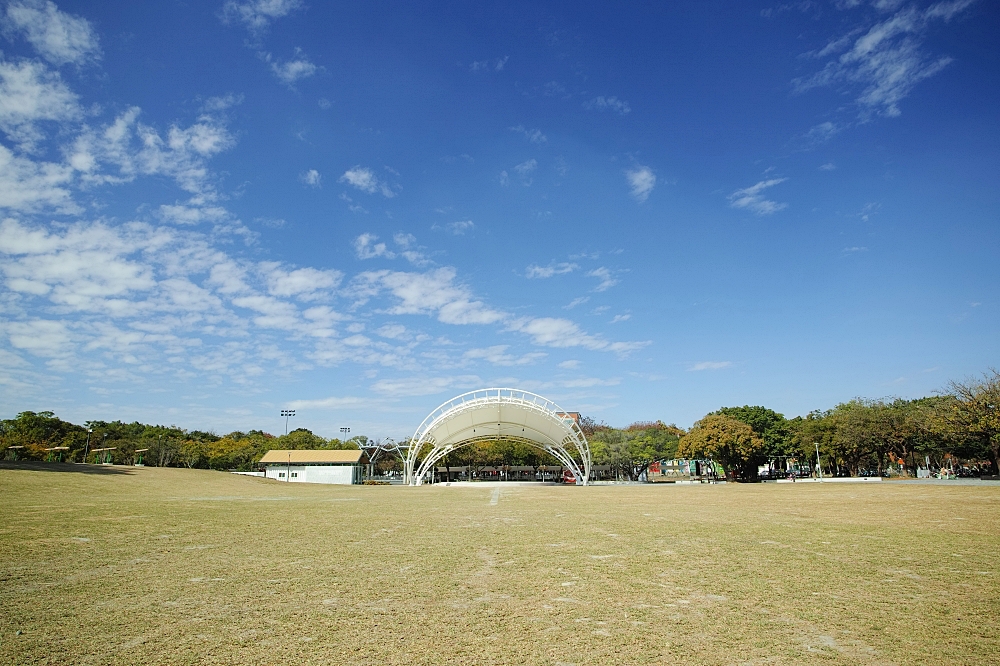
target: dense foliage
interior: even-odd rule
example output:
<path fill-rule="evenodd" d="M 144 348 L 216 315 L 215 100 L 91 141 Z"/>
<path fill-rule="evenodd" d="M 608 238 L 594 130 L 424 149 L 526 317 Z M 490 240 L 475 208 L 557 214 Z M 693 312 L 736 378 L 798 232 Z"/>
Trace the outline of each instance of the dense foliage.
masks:
<path fill-rule="evenodd" d="M 223 436 L 200 431 L 189 431 L 173 426 L 150 425 L 139 423 L 88 421 L 83 427 L 63 421 L 50 412 L 21 412 L 16 418 L 0 421 L 0 450 L 5 450 L 6 456 L 40 460 L 57 459 L 80 462 L 95 462 L 103 452 L 95 454 L 95 450 L 105 449 L 110 461 L 117 464 L 133 464 L 139 461 L 152 466 L 178 466 L 197 468 L 248 470 L 270 449 L 356 449 L 358 437 L 347 441 L 322 438 L 305 429 L 299 429 L 278 437 L 261 431 L 233 432 Z M 69 450 L 55 452 L 48 449 L 64 446 Z"/>
<path fill-rule="evenodd" d="M 590 443 L 594 465 L 608 465 L 616 479 L 641 480 L 653 461 L 683 457 L 712 459 L 722 464 L 731 478 L 748 481 L 757 479 L 757 466 L 773 460 L 794 461 L 809 468 L 815 464 L 817 447 L 826 475 L 886 474 L 890 469 L 914 475 L 917 467 L 939 468 L 967 463 L 972 472 L 979 468 L 1000 474 L 1000 373 L 993 369 L 976 379 L 950 383 L 940 396 L 916 399 L 854 399 L 829 409 L 790 419 L 763 406 L 722 407 L 700 419 L 689 432 L 660 421 L 635 423 L 624 428 L 614 428 L 584 416 L 579 422 Z M 13 419 L 0 421 L 0 450 L 8 457 L 94 462 L 94 449 L 105 449 L 114 463 L 131 464 L 141 459 L 147 465 L 249 470 L 268 449 L 355 449 L 368 438 L 326 439 L 302 428 L 277 437 L 261 431 L 233 432 L 223 436 L 169 426 L 88 420 L 83 426 L 62 421 L 51 412 L 22 412 Z M 554 458 L 524 443 L 504 440 L 478 442 L 453 451 L 440 464 L 451 466 L 534 466 L 559 464 Z M 379 471 L 399 470 L 398 458 L 387 456 L 377 464 Z"/>

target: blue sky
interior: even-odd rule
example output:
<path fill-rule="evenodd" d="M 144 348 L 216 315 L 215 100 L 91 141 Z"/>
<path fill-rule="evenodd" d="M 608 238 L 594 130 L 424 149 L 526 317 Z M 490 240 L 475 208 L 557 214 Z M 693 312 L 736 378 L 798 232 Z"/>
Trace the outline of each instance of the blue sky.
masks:
<path fill-rule="evenodd" d="M 534 390 L 562 405 L 616 425 L 655 418 L 685 426 L 722 405 L 762 404 L 792 416 L 858 396 L 922 396 L 998 363 L 1000 272 L 999 9 L 984 0 L 646 3 L 309 3 L 297 0 L 239 0 L 199 3 L 60 2 L 17 0 L 3 4 L 0 37 L 0 399 L 3 415 L 50 408 L 65 418 L 135 419 L 194 428 L 282 430 L 279 408 L 297 408 L 295 424 L 332 437 L 342 425 L 373 436 L 406 437 L 435 406 L 463 390 L 500 385 Z"/>

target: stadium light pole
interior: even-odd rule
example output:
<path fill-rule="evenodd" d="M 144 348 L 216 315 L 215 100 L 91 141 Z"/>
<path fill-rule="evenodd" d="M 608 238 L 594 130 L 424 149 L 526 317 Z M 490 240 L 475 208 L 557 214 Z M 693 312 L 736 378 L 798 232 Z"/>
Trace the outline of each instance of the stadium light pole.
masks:
<path fill-rule="evenodd" d="M 289 417 L 295 417 L 295 410 L 281 410 L 281 416 L 286 417 L 286 426 L 285 435 L 289 434 L 288 433 L 288 421 Z"/>
<path fill-rule="evenodd" d="M 85 450 L 85 454 L 83 458 L 83 463 L 86 463 L 86 459 L 89 453 L 89 446 L 91 434 L 93 432 L 92 428 L 87 428 L 87 440 Z"/>

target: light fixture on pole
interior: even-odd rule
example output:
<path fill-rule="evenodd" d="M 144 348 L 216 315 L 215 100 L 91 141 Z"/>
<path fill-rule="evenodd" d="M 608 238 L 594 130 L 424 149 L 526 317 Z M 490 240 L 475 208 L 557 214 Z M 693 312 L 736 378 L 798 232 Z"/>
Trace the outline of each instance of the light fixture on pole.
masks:
<path fill-rule="evenodd" d="M 349 434 L 350 432 L 350 427 L 341 427 L 340 430 L 341 433 L 345 434 Z"/>
<path fill-rule="evenodd" d="M 281 416 L 286 417 L 286 426 L 285 435 L 289 434 L 288 433 L 288 421 L 289 417 L 295 417 L 295 410 L 281 410 Z"/>
<path fill-rule="evenodd" d="M 89 453 L 89 449 L 90 437 L 93 431 L 90 427 L 87 430 L 87 440 L 85 449 L 85 453 L 83 457 L 83 462 L 86 463 L 87 457 Z"/>

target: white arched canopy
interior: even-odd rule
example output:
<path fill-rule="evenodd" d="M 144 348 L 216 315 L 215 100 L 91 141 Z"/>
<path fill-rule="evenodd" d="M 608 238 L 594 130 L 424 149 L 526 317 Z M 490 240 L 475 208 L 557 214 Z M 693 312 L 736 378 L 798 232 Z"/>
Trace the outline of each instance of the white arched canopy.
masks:
<path fill-rule="evenodd" d="M 519 441 L 552 455 L 574 474 L 578 485 L 588 485 L 591 468 L 591 455 L 586 437 L 575 420 L 550 400 L 530 392 L 509 388 L 490 388 L 469 392 L 455 397 L 430 413 L 411 438 L 405 466 L 406 482 L 412 485 L 421 485 L 425 477 L 442 458 L 452 451 L 475 442 L 502 439 Z M 429 451 L 420 459 L 421 452 L 429 446 Z"/>

